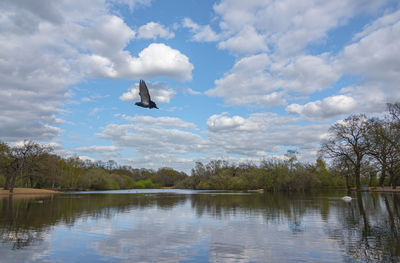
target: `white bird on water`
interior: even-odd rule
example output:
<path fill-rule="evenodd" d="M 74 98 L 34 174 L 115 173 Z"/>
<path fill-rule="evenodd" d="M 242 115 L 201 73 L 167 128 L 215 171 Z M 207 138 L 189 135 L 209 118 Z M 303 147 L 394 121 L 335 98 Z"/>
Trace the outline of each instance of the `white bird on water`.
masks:
<path fill-rule="evenodd" d="M 352 199 L 353 198 L 349 196 L 346 196 L 342 197 L 342 200 L 346 202 L 350 202 Z"/>

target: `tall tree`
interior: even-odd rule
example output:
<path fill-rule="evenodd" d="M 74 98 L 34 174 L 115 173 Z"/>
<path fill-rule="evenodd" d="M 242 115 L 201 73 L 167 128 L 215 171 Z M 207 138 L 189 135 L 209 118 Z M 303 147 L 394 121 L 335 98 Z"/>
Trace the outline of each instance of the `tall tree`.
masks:
<path fill-rule="evenodd" d="M 374 158 L 378 163 L 380 167 L 381 173 L 379 183 L 383 187 L 385 179 L 388 173 L 390 177 L 390 184 L 394 185 L 395 184 L 394 180 L 398 171 L 400 160 L 400 153 L 398 149 L 399 139 L 400 139 L 399 132 L 396 126 L 390 118 L 386 117 L 385 119 L 370 119 L 368 122 L 368 127 L 367 131 L 366 136 L 369 146 L 368 150 L 368 154 Z"/>
<path fill-rule="evenodd" d="M 351 164 L 353 176 L 355 177 L 357 190 L 361 188 L 361 183 L 360 179 L 362 162 L 364 157 L 367 153 L 368 148 L 368 144 L 365 138 L 367 127 L 367 117 L 363 114 L 355 115 L 350 116 L 343 121 L 337 122 L 329 128 L 330 136 L 328 140 L 322 144 L 321 153 L 329 158 L 338 159 L 345 159 Z"/>
<path fill-rule="evenodd" d="M 49 152 L 53 149 L 47 146 L 43 146 L 37 143 L 30 141 L 24 141 L 23 145 L 16 146 L 11 148 L 11 160 L 9 168 L 9 172 L 7 174 L 6 183 L 4 189 L 9 189 L 11 194 L 12 193 L 18 176 L 23 176 L 25 172 L 30 178 L 31 187 L 32 185 L 32 172 L 38 165 L 39 158 L 44 154 Z"/>
<path fill-rule="evenodd" d="M 7 179 L 9 179 L 7 176 L 8 170 L 11 163 L 12 158 L 11 157 L 11 152 L 9 146 L 5 143 L 1 141 L 0 142 L 0 174 L 5 174 Z M 7 185 L 7 182 L 4 184 Z"/>

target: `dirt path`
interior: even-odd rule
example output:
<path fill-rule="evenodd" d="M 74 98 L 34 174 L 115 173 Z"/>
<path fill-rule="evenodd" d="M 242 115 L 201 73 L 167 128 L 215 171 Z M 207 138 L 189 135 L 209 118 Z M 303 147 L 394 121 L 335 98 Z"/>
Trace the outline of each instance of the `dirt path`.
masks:
<path fill-rule="evenodd" d="M 14 188 L 13 195 L 38 195 L 49 194 L 53 194 L 60 193 L 60 192 L 52 190 L 42 189 L 22 188 Z M 10 195 L 9 190 L 0 189 L 0 196 Z"/>

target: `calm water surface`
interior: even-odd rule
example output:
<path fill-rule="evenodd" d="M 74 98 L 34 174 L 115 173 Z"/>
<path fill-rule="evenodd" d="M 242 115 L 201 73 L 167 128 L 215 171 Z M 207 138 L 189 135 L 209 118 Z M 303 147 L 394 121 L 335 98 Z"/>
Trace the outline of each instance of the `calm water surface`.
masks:
<path fill-rule="evenodd" d="M 46 198 L 20 199 L 0 198 L 0 262 L 272 262 L 400 262 L 400 194 L 372 194 L 366 193 L 355 195 L 350 203 L 343 202 L 341 193 L 303 194 L 289 195 L 285 194 L 231 193 L 181 190 L 126 190 L 122 191 L 91 192 L 62 194 Z"/>

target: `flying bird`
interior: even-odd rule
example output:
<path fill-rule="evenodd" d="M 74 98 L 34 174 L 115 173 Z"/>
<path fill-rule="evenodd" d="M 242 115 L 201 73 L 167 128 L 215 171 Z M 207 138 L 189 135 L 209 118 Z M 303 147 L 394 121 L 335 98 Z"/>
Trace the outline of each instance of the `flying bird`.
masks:
<path fill-rule="evenodd" d="M 136 102 L 135 105 L 146 108 L 154 108 L 158 109 L 157 105 L 151 100 L 149 92 L 147 87 L 144 81 L 142 80 L 140 80 L 139 89 L 139 94 L 141 98 L 141 100 L 140 102 Z"/>

